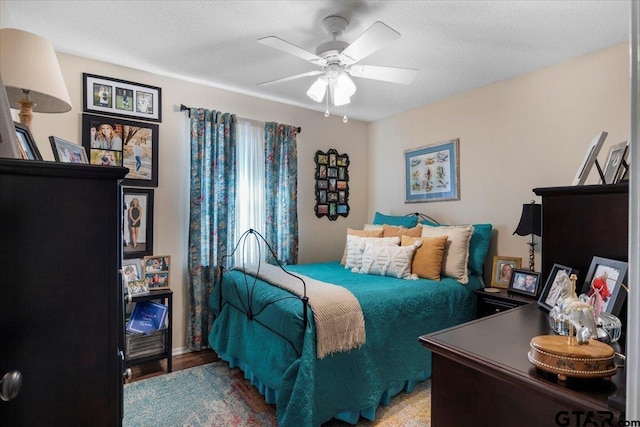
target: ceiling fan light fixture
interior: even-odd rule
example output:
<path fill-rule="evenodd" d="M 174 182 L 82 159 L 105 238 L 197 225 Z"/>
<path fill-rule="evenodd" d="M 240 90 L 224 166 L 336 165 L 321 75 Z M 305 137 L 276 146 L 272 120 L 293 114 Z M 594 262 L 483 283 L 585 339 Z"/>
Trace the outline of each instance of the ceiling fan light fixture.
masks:
<path fill-rule="evenodd" d="M 340 106 L 345 105 L 350 103 L 350 99 L 356 91 L 356 87 L 354 83 L 349 76 L 345 72 L 341 72 L 335 80 L 335 86 L 333 92 L 333 104 L 336 106 Z"/>
<path fill-rule="evenodd" d="M 307 96 L 316 102 L 321 102 L 325 95 L 327 87 L 327 80 L 323 77 L 319 77 L 310 87 L 307 92 Z"/>

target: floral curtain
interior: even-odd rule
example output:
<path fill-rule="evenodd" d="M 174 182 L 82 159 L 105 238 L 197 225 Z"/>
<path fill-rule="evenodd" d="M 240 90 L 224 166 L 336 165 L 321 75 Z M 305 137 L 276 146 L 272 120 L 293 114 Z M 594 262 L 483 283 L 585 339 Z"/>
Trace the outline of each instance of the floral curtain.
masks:
<path fill-rule="evenodd" d="M 265 237 L 276 254 L 278 260 L 284 264 L 296 264 L 298 255 L 297 183 L 297 127 L 270 122 L 266 122 L 265 127 L 265 168 L 266 220 Z M 272 256 L 269 252 L 266 259 L 270 263 L 276 263 Z"/>
<path fill-rule="evenodd" d="M 213 319 L 208 307 L 209 296 L 211 295 L 216 268 L 222 255 L 226 253 L 228 248 L 232 250 L 235 240 L 235 209 L 236 145 L 236 117 L 232 114 L 197 108 L 190 108 L 191 175 L 190 180 L 190 210 L 188 264 L 189 274 L 188 294 L 189 314 L 187 333 L 187 345 L 192 350 L 197 351 L 207 346 L 207 339 L 211 323 Z"/>

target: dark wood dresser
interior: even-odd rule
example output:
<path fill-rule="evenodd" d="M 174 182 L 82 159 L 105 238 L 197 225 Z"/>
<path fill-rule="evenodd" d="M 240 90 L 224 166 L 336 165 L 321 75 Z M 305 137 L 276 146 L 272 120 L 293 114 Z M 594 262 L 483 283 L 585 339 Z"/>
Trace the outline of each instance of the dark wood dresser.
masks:
<path fill-rule="evenodd" d="M 528 360 L 529 343 L 533 336 L 551 334 L 546 313 L 534 304 L 528 304 L 465 324 L 419 337 L 420 342 L 432 352 L 432 377 L 431 422 L 433 427 L 503 426 L 534 427 L 563 425 L 567 426 L 584 425 L 616 425 L 622 414 L 619 410 L 608 406 L 608 397 L 625 383 L 624 369 L 620 369 L 611 381 L 600 379 L 580 380 L 571 378 L 564 384 L 558 383 L 555 376 L 537 370 Z M 592 419 L 592 424 L 582 424 L 588 415 Z M 610 420 L 611 424 L 603 424 L 604 420 Z"/>
<path fill-rule="evenodd" d="M 122 348 L 123 334 L 123 298 L 119 272 L 121 261 L 121 222 L 122 218 L 120 181 L 128 170 L 122 168 L 35 161 L 0 159 L 0 302 L 0 336 L 2 340 L 0 355 L 0 377 L 13 370 L 21 372 L 23 380 L 20 393 L 11 401 L 0 401 L 0 424 L 7 426 L 120 426 L 122 422 L 123 370 Z"/>

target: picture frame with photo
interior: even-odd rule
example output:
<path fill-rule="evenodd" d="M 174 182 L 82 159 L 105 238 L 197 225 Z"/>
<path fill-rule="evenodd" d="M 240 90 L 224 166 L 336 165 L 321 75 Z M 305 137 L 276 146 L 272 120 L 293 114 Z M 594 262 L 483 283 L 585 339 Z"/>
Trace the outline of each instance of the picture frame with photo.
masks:
<path fill-rule="evenodd" d="M 83 114 L 82 137 L 82 145 L 85 147 L 90 164 L 113 166 L 120 166 L 130 169 L 123 181 L 123 186 L 158 187 L 158 149 L 159 125 L 90 114 Z"/>
<path fill-rule="evenodd" d="M 13 122 L 17 139 L 17 145 L 21 158 L 25 160 L 43 160 L 36 143 L 30 131 L 29 127 L 18 122 Z"/>
<path fill-rule="evenodd" d="M 526 296 L 532 298 L 537 298 L 538 291 L 540 287 L 540 273 L 526 269 L 513 269 L 508 291 Z"/>
<path fill-rule="evenodd" d="M 136 258 L 142 258 L 153 254 L 154 193 L 154 189 L 130 188 L 123 188 L 123 258 L 127 259 Z"/>
<path fill-rule="evenodd" d="M 314 178 L 315 178 L 315 189 L 316 203 L 314 209 L 315 213 L 318 218 L 325 216 L 330 220 L 335 220 L 340 216 L 348 216 L 350 208 L 348 204 L 349 188 L 348 183 L 349 179 L 348 168 L 350 162 L 348 154 L 338 154 L 337 150 L 330 148 L 327 152 L 317 151 L 314 158 L 316 166 Z"/>
<path fill-rule="evenodd" d="M 593 166 L 597 161 L 597 157 L 608 134 L 607 132 L 603 131 L 593 138 L 588 148 L 584 158 L 579 167 L 573 181 L 572 185 L 583 185 L 585 182 Z"/>
<path fill-rule="evenodd" d="M 604 172 L 604 182 L 602 179 L 599 183 L 606 184 L 614 184 L 621 181 L 626 171 L 628 148 L 628 140 L 614 145 L 610 147 Z"/>
<path fill-rule="evenodd" d="M 86 73 L 83 73 L 83 111 L 89 113 L 107 114 L 113 116 L 124 117 L 156 122 L 162 122 L 162 93 L 161 88 L 144 84 Z"/>
<path fill-rule="evenodd" d="M 512 271 L 521 268 L 522 258 L 518 257 L 502 256 L 495 255 L 493 259 L 493 263 L 491 283 L 492 287 L 507 289 L 511 281 Z"/>
<path fill-rule="evenodd" d="M 50 136 L 49 140 L 51 144 L 55 161 L 66 163 L 74 163 L 87 164 L 88 160 L 85 149 L 83 146 L 63 139 L 55 136 Z"/>
<path fill-rule="evenodd" d="M 628 266 L 627 262 L 594 256 L 592 260 L 582 288 L 581 294 L 585 294 L 589 297 L 596 297 L 596 293 L 600 295 L 597 298 L 601 300 L 601 311 L 618 317 L 627 295 L 627 289 L 624 283 L 627 275 Z"/>
<path fill-rule="evenodd" d="M 405 203 L 428 202 L 456 200 L 460 200 L 459 142 L 459 138 L 427 146 L 404 151 L 405 175 Z"/>
<path fill-rule="evenodd" d="M 142 258 L 136 258 L 134 259 L 124 259 L 122 262 L 122 270 L 123 276 L 125 283 L 132 282 L 130 281 L 140 280 L 144 278 L 142 266 Z"/>
<path fill-rule="evenodd" d="M 126 283 L 127 290 L 128 294 L 132 297 L 138 296 L 145 295 L 149 294 L 149 290 L 148 285 L 145 279 L 132 280 Z"/>
<path fill-rule="evenodd" d="M 538 299 L 538 305 L 548 312 L 554 307 L 557 299 L 558 299 L 561 288 L 560 284 L 557 280 L 559 271 L 565 271 L 570 278 L 572 274 L 578 275 L 579 271 L 571 267 L 562 265 L 557 263 L 553 265 L 548 277 Z"/>
<path fill-rule="evenodd" d="M 170 272 L 170 256 L 166 255 L 160 256 L 144 256 L 142 263 L 144 270 L 144 275 L 145 281 L 150 291 L 166 289 L 170 289 L 170 284 L 169 280 Z"/>

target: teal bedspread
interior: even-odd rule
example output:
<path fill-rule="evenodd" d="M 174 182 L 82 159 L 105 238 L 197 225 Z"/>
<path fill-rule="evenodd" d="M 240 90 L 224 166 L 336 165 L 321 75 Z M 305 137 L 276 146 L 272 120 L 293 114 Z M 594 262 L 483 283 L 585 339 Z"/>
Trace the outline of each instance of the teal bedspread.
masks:
<path fill-rule="evenodd" d="M 316 358 L 314 318 L 309 311 L 307 328 L 302 323 L 302 303 L 286 291 L 258 280 L 248 279 L 239 271 L 226 272 L 221 283 L 217 283 L 209 304 L 215 315 L 209 338 L 209 345 L 233 367 L 239 367 L 265 397 L 267 402 L 276 404 L 279 427 L 319 426 L 334 417 L 355 424 L 360 416 L 373 420 L 378 403 L 388 404 L 390 398 L 401 391 L 411 392 L 415 384 L 428 378 L 431 373 L 431 353 L 418 342 L 418 336 L 472 320 L 476 313 L 476 300 L 472 290 L 483 286 L 477 277 L 471 277 L 469 284 L 464 285 L 445 277 L 439 282 L 424 279 L 406 280 L 350 272 L 337 262 L 287 266 L 289 271 L 348 288 L 359 300 L 365 317 L 366 345 L 346 353 L 336 353 L 320 360 Z M 264 308 L 264 300 L 278 302 Z M 246 314 L 249 310 L 252 314 L 251 321 Z"/>

